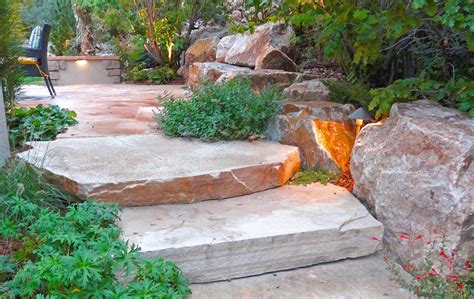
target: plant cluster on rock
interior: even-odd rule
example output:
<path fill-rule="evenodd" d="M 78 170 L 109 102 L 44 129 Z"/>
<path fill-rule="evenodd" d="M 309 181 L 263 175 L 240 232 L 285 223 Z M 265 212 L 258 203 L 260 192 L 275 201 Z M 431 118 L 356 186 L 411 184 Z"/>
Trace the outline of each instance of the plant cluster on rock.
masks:
<path fill-rule="evenodd" d="M 190 100 L 174 99 L 165 99 L 162 103 L 164 108 L 158 119 L 166 134 L 173 136 L 181 136 L 194 137 L 206 140 L 222 140 L 245 139 L 251 137 L 257 137 L 263 134 L 264 126 L 267 120 L 278 112 L 283 98 L 280 91 L 273 89 L 267 89 L 258 94 L 253 90 L 249 81 L 242 79 L 234 79 L 221 84 L 209 83 L 200 86 L 193 94 Z"/>

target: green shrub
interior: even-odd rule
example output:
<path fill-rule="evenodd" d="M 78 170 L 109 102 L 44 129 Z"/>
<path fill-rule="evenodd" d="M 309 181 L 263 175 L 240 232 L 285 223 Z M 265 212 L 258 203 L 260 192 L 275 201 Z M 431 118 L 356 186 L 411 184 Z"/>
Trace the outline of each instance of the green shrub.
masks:
<path fill-rule="evenodd" d="M 348 103 L 363 107 L 367 110 L 370 102 L 371 102 L 372 98 L 369 93 L 369 87 L 361 83 L 351 83 L 344 81 L 323 80 L 323 83 L 327 86 L 330 91 L 330 97 L 331 101 L 344 104 Z"/>
<path fill-rule="evenodd" d="M 135 67 L 126 73 L 125 79 L 129 81 L 140 82 L 145 82 L 153 84 L 163 84 L 176 79 L 177 78 L 176 73 L 172 68 L 165 66 L 160 68 L 152 69 L 140 69 L 139 67 Z"/>
<path fill-rule="evenodd" d="M 376 117 L 385 116 L 389 114 L 391 106 L 397 102 L 405 102 L 422 99 L 426 99 L 442 103 L 446 106 L 455 106 L 462 111 L 466 112 L 472 117 L 474 117 L 474 81 L 464 80 L 466 79 L 450 80 L 446 83 L 416 77 L 408 79 L 398 80 L 387 87 L 383 88 L 372 89 L 369 94 L 373 97 L 368 109 L 376 111 Z"/>
<path fill-rule="evenodd" d="M 322 169 L 313 168 L 315 169 L 306 169 L 301 171 L 296 174 L 294 178 L 293 177 L 289 184 L 296 185 L 307 185 L 318 182 L 326 186 L 329 183 L 337 183 L 339 175 L 335 173 Z"/>
<path fill-rule="evenodd" d="M 0 183 L 9 185 L 8 189 L 0 188 L 0 248 L 4 247 L 0 256 L 0 297 L 21 298 L 69 298 L 185 298 L 190 292 L 187 281 L 175 265 L 162 259 L 144 260 L 139 255 L 139 248 L 120 239 L 121 230 L 116 224 L 120 210 L 118 205 L 93 202 L 74 204 L 64 209 L 60 209 L 40 203 L 37 193 L 42 193 L 41 198 L 50 193 L 51 187 L 38 178 L 22 175 L 18 177 L 18 165 L 12 173 L 11 166 L 0 169 Z M 29 181 L 32 177 L 39 184 L 31 185 Z"/>
<path fill-rule="evenodd" d="M 265 122 L 279 111 L 283 97 L 280 91 L 276 89 L 267 89 L 258 94 L 254 92 L 249 81 L 242 79 L 234 79 L 221 84 L 209 83 L 203 85 L 194 92 L 191 100 L 175 99 L 168 99 L 163 101 L 164 110 L 157 118 L 167 135 L 176 136 L 186 136 L 200 138 L 206 140 L 226 140 L 243 139 L 253 136 L 262 134 Z"/>
<path fill-rule="evenodd" d="M 21 53 L 22 34 L 21 33 L 21 24 L 18 11 L 19 8 L 18 1 L 14 0 L 0 0 L 0 80 L 3 84 L 4 98 L 5 106 L 7 111 L 14 106 L 16 98 L 20 91 L 20 87 L 22 75 L 18 59 Z"/>
<path fill-rule="evenodd" d="M 9 136 L 12 146 L 17 146 L 29 141 L 45 141 L 54 140 L 58 135 L 66 130 L 68 126 L 71 126 L 77 124 L 75 112 L 60 108 L 59 106 L 55 105 L 44 106 L 40 104 L 36 107 L 27 109 L 23 107 L 10 109 L 12 110 L 7 113 L 7 122 L 9 129 Z"/>

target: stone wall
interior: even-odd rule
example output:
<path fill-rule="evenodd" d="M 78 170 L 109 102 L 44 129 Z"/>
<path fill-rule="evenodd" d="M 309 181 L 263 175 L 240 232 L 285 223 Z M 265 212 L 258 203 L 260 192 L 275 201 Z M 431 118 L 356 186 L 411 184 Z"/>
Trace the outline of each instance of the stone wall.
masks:
<path fill-rule="evenodd" d="M 94 84 L 114 84 L 122 82 L 122 70 L 119 58 L 118 56 L 57 56 L 48 58 L 48 64 L 50 75 L 54 85 Z"/>

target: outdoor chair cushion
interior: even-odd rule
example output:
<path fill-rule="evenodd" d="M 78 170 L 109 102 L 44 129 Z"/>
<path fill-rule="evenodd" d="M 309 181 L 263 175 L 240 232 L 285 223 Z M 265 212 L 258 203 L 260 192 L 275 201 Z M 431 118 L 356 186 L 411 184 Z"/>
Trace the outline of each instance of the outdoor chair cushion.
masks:
<path fill-rule="evenodd" d="M 37 49 L 40 47 L 41 39 L 42 27 L 40 26 L 36 26 L 32 31 L 32 32 L 29 39 L 28 46 L 28 47 L 33 49 Z"/>

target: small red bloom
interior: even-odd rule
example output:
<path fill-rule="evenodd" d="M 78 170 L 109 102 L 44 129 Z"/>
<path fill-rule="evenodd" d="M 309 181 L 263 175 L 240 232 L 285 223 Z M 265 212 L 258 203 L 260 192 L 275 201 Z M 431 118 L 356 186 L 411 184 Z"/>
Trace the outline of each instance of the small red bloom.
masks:
<path fill-rule="evenodd" d="M 380 241 L 380 239 L 375 236 L 372 236 L 371 240 L 378 241 Z"/>
<path fill-rule="evenodd" d="M 414 268 L 412 264 L 408 263 L 407 263 L 403 265 L 403 268 L 407 270 L 412 270 Z"/>
<path fill-rule="evenodd" d="M 422 235 L 418 235 L 414 240 L 418 240 L 422 239 Z"/>
<path fill-rule="evenodd" d="M 388 256 L 384 256 L 384 260 L 386 263 L 389 259 L 389 257 Z"/>
<path fill-rule="evenodd" d="M 470 267 L 470 265 L 469 260 L 466 260 L 465 264 L 465 268 L 467 271 Z"/>
<path fill-rule="evenodd" d="M 433 240 L 431 240 L 425 243 L 428 245 L 429 245 L 433 243 Z"/>
<path fill-rule="evenodd" d="M 416 277 L 416 280 L 419 281 L 420 281 L 425 278 L 425 274 L 424 273 Z"/>
<path fill-rule="evenodd" d="M 410 236 L 406 235 L 400 235 L 400 238 L 405 239 L 410 239 Z"/>
<path fill-rule="evenodd" d="M 433 267 L 429 273 L 429 276 L 434 277 L 440 276 L 439 275 L 439 274 Z"/>
<path fill-rule="evenodd" d="M 445 252 L 444 251 L 440 251 L 439 256 L 446 258 L 444 259 L 449 259 L 449 258 Z"/>
<path fill-rule="evenodd" d="M 464 287 L 463 283 L 458 283 L 458 285 L 457 285 L 459 289 L 464 289 Z"/>

